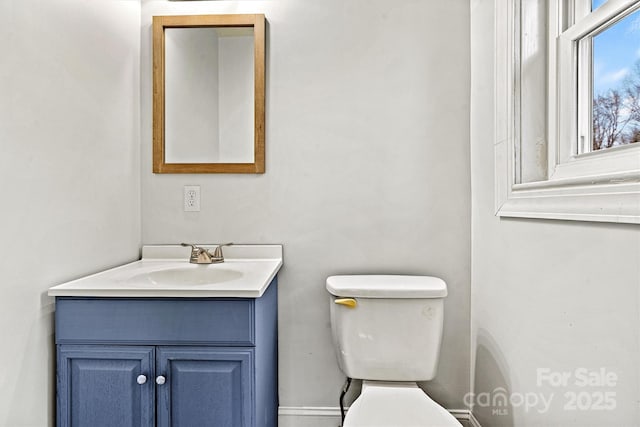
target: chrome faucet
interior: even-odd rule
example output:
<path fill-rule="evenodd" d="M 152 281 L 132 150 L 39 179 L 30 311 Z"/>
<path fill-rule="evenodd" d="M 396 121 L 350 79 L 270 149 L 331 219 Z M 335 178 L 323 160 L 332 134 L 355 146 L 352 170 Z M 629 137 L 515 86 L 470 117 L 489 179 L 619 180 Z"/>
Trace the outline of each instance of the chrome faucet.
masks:
<path fill-rule="evenodd" d="M 227 243 L 218 245 L 214 250 L 213 253 L 206 249 L 193 244 L 185 243 L 181 243 L 182 246 L 189 246 L 192 248 L 189 260 L 190 263 L 199 264 L 205 264 L 220 263 L 224 262 L 224 258 L 222 250 L 222 247 L 232 245 L 232 243 Z"/>

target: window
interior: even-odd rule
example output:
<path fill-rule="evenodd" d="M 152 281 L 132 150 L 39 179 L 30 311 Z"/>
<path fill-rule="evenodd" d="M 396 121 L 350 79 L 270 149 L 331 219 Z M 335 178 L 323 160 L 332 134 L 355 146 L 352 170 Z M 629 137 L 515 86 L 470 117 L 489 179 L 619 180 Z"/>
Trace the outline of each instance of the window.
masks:
<path fill-rule="evenodd" d="M 503 216 L 636 223 L 640 223 L 640 88 L 640 0 L 504 0 L 496 3 L 496 144 L 495 148 L 497 196 L 496 215 Z"/>
<path fill-rule="evenodd" d="M 636 10 L 618 21 L 598 32 L 583 42 L 591 44 L 591 55 L 588 72 L 591 72 L 589 99 L 584 99 L 585 103 L 589 102 L 591 106 L 591 113 L 586 128 L 580 130 L 585 143 L 579 148 L 581 153 L 593 152 L 640 142 L 640 10 Z M 604 2 L 595 0 L 592 6 L 594 10 Z"/>

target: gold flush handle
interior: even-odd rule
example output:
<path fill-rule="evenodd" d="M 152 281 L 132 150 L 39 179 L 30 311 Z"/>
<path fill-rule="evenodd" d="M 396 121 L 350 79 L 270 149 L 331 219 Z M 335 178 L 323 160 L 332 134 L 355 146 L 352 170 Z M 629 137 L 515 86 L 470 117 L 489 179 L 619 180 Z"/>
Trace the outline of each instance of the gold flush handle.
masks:
<path fill-rule="evenodd" d="M 357 304 L 356 300 L 352 298 L 339 298 L 334 300 L 334 303 L 337 304 L 346 306 L 350 308 L 355 308 Z"/>

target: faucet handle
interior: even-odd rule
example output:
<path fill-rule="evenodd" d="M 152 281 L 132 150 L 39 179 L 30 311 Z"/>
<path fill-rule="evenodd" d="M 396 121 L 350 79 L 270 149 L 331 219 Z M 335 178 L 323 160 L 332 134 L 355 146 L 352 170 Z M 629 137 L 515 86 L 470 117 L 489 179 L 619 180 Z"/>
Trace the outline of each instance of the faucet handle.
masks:
<path fill-rule="evenodd" d="M 222 249 L 223 246 L 229 246 L 234 244 L 231 242 L 228 243 L 220 244 L 217 246 L 212 254 L 212 256 L 213 258 L 222 260 L 224 259 Z"/>
<path fill-rule="evenodd" d="M 191 247 L 192 255 L 193 256 L 205 250 L 201 248 L 194 244 L 186 243 L 181 243 L 181 246 L 186 247 Z"/>
<path fill-rule="evenodd" d="M 203 249 L 199 247 L 196 245 L 188 243 L 181 243 L 181 246 L 187 247 L 191 247 L 190 262 L 193 263 L 197 263 L 198 261 L 199 256 L 203 253 L 208 252 Z"/>

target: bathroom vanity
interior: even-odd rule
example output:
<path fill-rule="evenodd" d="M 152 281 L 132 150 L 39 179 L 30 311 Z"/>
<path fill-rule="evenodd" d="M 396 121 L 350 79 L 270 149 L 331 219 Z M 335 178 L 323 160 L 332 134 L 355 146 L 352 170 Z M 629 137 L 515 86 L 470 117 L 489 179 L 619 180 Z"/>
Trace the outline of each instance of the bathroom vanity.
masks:
<path fill-rule="evenodd" d="M 57 353 L 57 408 L 58 426 L 227 426 L 231 427 L 258 426 L 277 427 L 277 273 L 282 263 L 282 247 L 275 245 L 244 245 L 225 248 L 226 261 L 222 264 L 196 265 L 187 263 L 189 249 L 175 246 L 144 247 L 142 260 L 104 272 L 51 288 L 48 294 L 56 297 L 55 338 Z"/>

